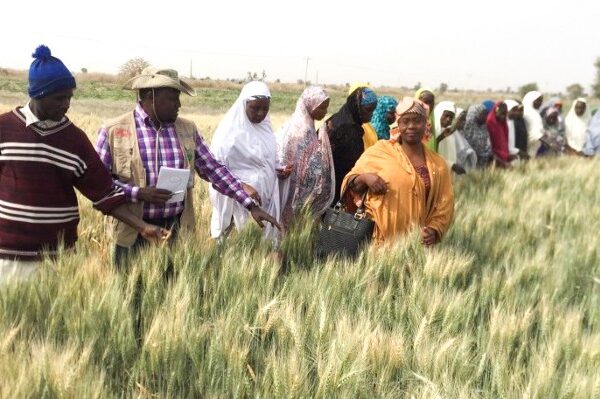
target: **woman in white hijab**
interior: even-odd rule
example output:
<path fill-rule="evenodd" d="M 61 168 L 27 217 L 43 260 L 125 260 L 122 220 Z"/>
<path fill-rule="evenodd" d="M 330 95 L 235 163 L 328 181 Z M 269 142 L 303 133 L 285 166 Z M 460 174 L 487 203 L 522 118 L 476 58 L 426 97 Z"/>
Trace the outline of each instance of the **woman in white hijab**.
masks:
<path fill-rule="evenodd" d="M 566 139 L 569 147 L 576 152 L 581 152 L 586 141 L 586 133 L 589 121 L 590 121 L 590 114 L 588 109 L 586 100 L 583 98 L 577 98 L 573 103 L 565 119 Z"/>
<path fill-rule="evenodd" d="M 542 117 L 540 116 L 539 109 L 543 101 L 543 95 L 537 91 L 530 91 L 523 97 L 524 117 L 528 133 L 528 154 L 531 158 L 535 157 L 541 145 L 540 139 L 545 135 L 544 130 Z"/>
<path fill-rule="evenodd" d="M 458 174 L 464 174 L 465 172 L 462 166 L 457 164 L 457 152 L 456 139 L 454 134 L 456 129 L 452 123 L 456 112 L 455 104 L 450 101 L 442 101 L 435 106 L 434 111 L 436 140 L 438 144 L 438 152 L 446 161 L 449 168 L 454 172 Z"/>
<path fill-rule="evenodd" d="M 271 95 L 267 85 L 262 82 L 254 81 L 245 85 L 236 101 L 221 121 L 214 134 L 210 148 L 216 158 L 227 166 L 246 186 L 250 186 L 255 191 L 252 196 L 268 213 L 277 217 L 280 213 L 278 178 L 276 170 L 277 158 L 276 142 L 268 114 Z M 211 237 L 217 238 L 227 234 L 231 227 L 232 222 L 238 230 L 242 229 L 250 219 L 250 215 L 246 209 L 230 198 L 221 194 L 211 187 L 208 192 L 213 208 L 211 223 Z M 264 229 L 265 236 L 276 242 L 279 236 L 277 229 L 268 224 Z"/>
<path fill-rule="evenodd" d="M 289 177 L 280 181 L 281 213 L 281 219 L 283 226 L 287 229 L 292 221 L 295 213 L 306 205 L 313 216 L 318 217 L 323 213 L 333 200 L 335 187 L 335 179 L 332 154 L 329 139 L 324 129 L 316 130 L 315 125 L 315 120 L 322 120 L 326 115 L 330 100 L 328 94 L 320 87 L 311 86 L 305 89 L 297 102 L 295 111 L 291 118 L 277 131 L 276 136 L 280 164 L 291 169 Z"/>

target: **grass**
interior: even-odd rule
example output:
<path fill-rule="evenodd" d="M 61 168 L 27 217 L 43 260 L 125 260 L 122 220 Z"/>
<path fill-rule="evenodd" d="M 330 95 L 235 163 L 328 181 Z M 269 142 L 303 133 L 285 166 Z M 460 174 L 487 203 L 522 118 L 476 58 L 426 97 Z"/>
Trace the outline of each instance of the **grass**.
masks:
<path fill-rule="evenodd" d="M 282 245 L 291 252 L 289 269 L 283 274 L 255 227 L 234 235 L 225 244 L 217 246 L 208 236 L 210 208 L 207 198 L 207 184 L 196 184 L 198 233 L 179 242 L 173 249 L 155 247 L 145 252 L 127 276 L 110 269 L 111 244 L 105 233 L 103 218 L 82 198 L 80 236 L 75 253 L 64 253 L 57 262 L 47 261 L 35 281 L 0 289 L 0 397 L 71 398 L 87 397 L 292 398 L 517 398 L 600 398 L 600 261 L 596 233 L 600 228 L 599 188 L 597 178 L 600 161 L 566 158 L 532 162 L 509 172 L 493 171 L 469 175 L 456 182 L 456 221 L 444 243 L 431 251 L 422 248 L 415 233 L 384 248 L 372 248 L 353 262 L 334 260 L 316 262 L 310 253 L 311 224 L 300 222 Z M 83 99 L 74 102 L 71 118 L 92 136 L 106 114 L 132 104 Z M 209 136 L 219 117 L 210 112 L 189 114 Z M 173 260 L 178 277 L 167 284 L 161 276 L 169 260 Z M 140 302 L 142 341 L 136 341 L 134 304 Z M 4 93 L 11 102 L 0 106 L 1 113 L 12 107 L 20 97 Z M 279 125 L 287 115 L 277 112 L 272 118 Z"/>

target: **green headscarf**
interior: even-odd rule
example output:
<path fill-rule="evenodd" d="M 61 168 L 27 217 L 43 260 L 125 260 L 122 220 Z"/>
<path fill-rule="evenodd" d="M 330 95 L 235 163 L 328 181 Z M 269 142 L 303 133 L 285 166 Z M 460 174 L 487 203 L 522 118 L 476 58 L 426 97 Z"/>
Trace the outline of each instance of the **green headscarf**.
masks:
<path fill-rule="evenodd" d="M 435 126 L 435 121 L 434 110 L 430 108 L 429 113 L 429 120 L 431 127 L 431 136 L 426 145 L 428 148 L 437 153 L 438 151 L 438 145 L 436 137 Z M 422 87 L 416 91 L 414 98 L 416 99 L 420 99 L 420 96 L 425 92 L 429 92 L 434 94 L 433 90 L 426 87 Z"/>

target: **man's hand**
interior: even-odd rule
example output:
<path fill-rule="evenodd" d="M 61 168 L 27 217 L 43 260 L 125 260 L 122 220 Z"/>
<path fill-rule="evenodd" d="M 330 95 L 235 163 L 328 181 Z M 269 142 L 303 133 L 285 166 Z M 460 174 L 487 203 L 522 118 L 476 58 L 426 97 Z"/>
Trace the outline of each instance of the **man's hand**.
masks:
<path fill-rule="evenodd" d="M 145 226 L 140 229 L 139 234 L 145 239 L 154 244 L 157 244 L 166 240 L 170 237 L 171 233 L 170 231 L 164 228 L 157 226 L 149 224 L 145 224 Z"/>
<path fill-rule="evenodd" d="M 144 187 L 140 188 L 137 194 L 138 200 L 159 205 L 165 204 L 172 196 L 172 192 L 168 190 L 162 189 L 158 189 L 155 187 Z"/>
<path fill-rule="evenodd" d="M 422 244 L 426 246 L 431 246 L 437 243 L 437 232 L 433 229 L 429 227 L 424 227 L 421 232 Z"/>
<path fill-rule="evenodd" d="M 250 185 L 242 182 L 242 186 L 247 195 L 253 199 L 257 202 L 259 206 L 262 205 L 262 201 L 260 196 L 258 192 Z"/>
<path fill-rule="evenodd" d="M 265 221 L 269 223 L 281 231 L 281 227 L 275 218 L 274 218 L 261 208 L 261 207 L 254 205 L 250 210 L 251 215 L 256 222 L 261 228 L 265 227 L 264 223 Z"/>

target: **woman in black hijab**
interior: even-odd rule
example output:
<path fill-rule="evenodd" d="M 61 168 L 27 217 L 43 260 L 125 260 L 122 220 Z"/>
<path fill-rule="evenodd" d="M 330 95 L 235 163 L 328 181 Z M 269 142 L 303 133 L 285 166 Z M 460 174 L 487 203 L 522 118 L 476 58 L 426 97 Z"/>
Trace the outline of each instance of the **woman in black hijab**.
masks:
<path fill-rule="evenodd" d="M 335 177 L 335 191 L 334 204 L 339 200 L 342 181 L 348 172 L 353 168 L 355 163 L 364 151 L 363 136 L 364 133 L 362 124 L 370 121 L 374 110 L 377 104 L 377 97 L 371 88 L 359 87 L 348 96 L 345 103 L 340 110 L 328 119 L 325 124 L 325 128 L 329 138 L 331 146 L 334 165 Z"/>

